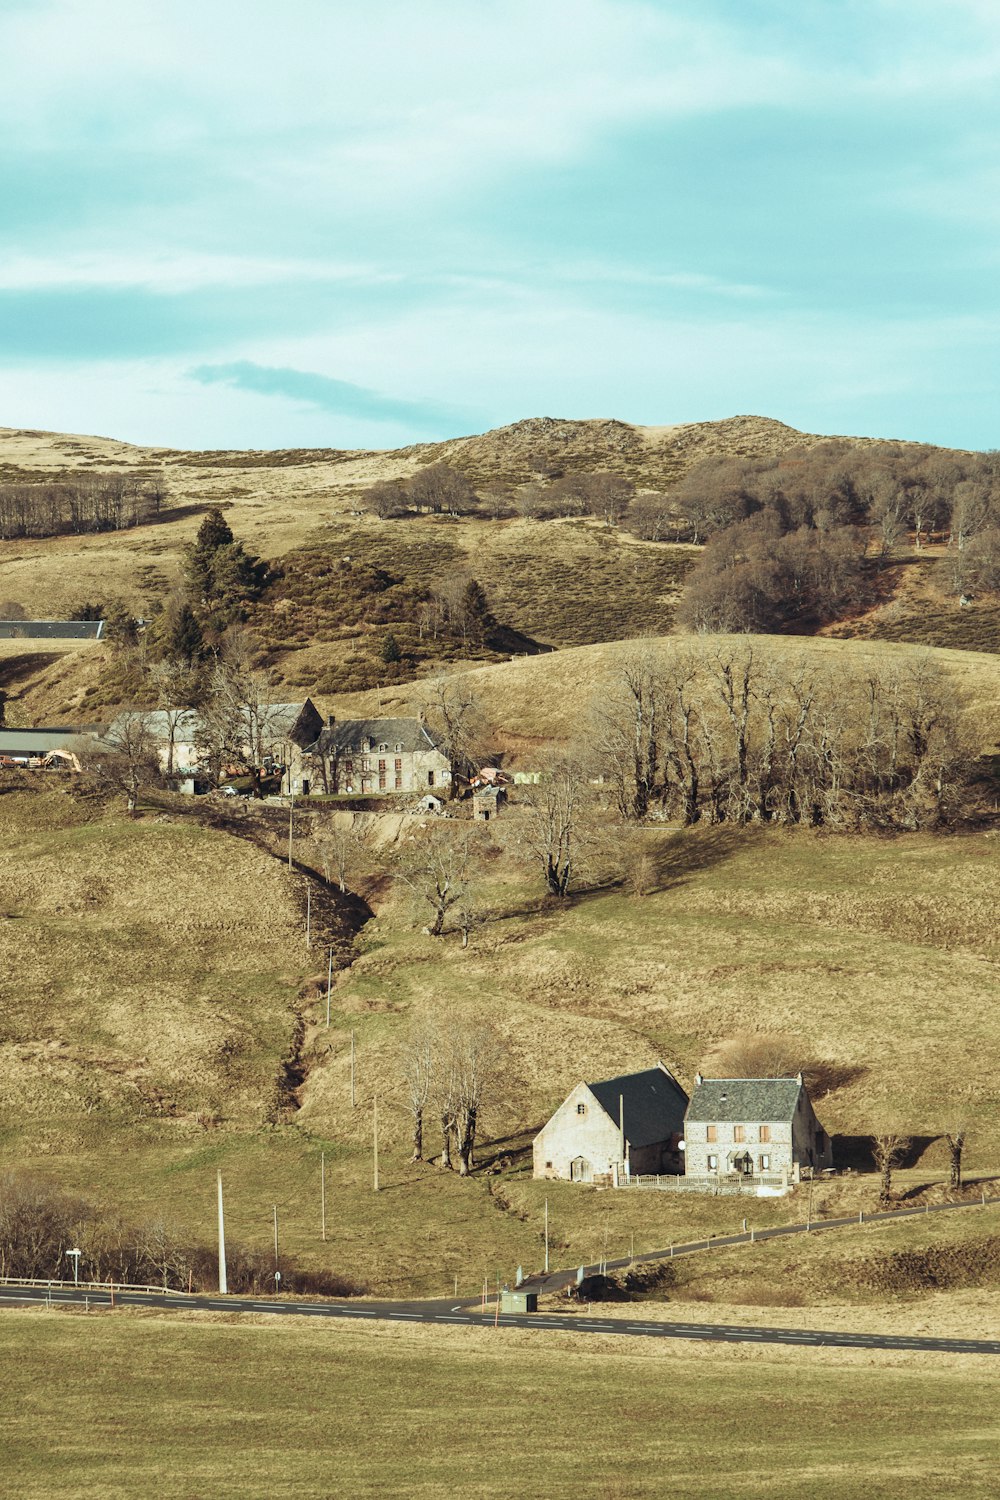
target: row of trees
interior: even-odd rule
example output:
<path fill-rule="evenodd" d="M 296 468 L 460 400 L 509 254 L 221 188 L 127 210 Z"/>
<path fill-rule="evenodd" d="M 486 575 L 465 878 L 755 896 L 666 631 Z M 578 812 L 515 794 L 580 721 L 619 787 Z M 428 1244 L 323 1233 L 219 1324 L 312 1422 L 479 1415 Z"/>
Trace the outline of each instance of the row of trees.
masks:
<path fill-rule="evenodd" d="M 87 533 L 126 529 L 157 520 L 168 492 L 161 477 L 132 472 L 90 472 L 54 483 L 0 484 L 0 539 L 49 536 L 67 533 Z"/>
<path fill-rule="evenodd" d="M 402 1054 L 402 1070 L 412 1122 L 413 1162 L 425 1159 L 425 1128 L 432 1120 L 439 1126 L 441 1149 L 437 1164 L 451 1171 L 457 1156 L 460 1175 L 468 1176 L 475 1167 L 475 1147 L 484 1108 L 506 1083 L 510 1060 L 508 1049 L 500 1034 L 489 1024 L 462 1025 L 427 1021 L 413 1028 Z"/>
<path fill-rule="evenodd" d="M 362 502 L 368 511 L 383 520 L 422 513 L 457 515 L 481 514 L 497 520 L 518 514 L 535 519 L 582 516 L 595 516 L 611 525 L 619 524 L 634 494 L 634 485 L 625 475 L 610 471 L 576 473 L 515 486 L 501 480 L 491 481 L 475 489 L 463 473 L 442 461 L 420 469 L 411 479 L 380 481 L 363 492 Z"/>
<path fill-rule="evenodd" d="M 697 650 L 680 648 L 665 658 L 638 652 L 595 702 L 593 754 L 611 785 L 622 817 L 640 820 L 656 809 L 689 825 L 703 819 L 714 823 L 783 822 L 856 829 L 933 827 L 959 812 L 969 767 L 961 730 L 962 699 L 956 687 L 929 658 L 877 659 L 859 671 L 847 672 L 835 662 L 759 652 L 749 641 Z"/>
<path fill-rule="evenodd" d="M 177 1290 L 210 1290 L 217 1284 L 218 1266 L 216 1250 L 188 1242 L 170 1231 L 161 1220 L 138 1224 L 26 1174 L 9 1173 L 0 1179 L 0 1276 L 30 1279 L 73 1280 L 73 1268 L 66 1251 L 80 1249 L 79 1274 L 80 1280 L 162 1286 Z M 248 1295 L 274 1289 L 274 1261 L 269 1253 L 232 1243 L 226 1245 L 229 1290 Z M 285 1257 L 282 1262 L 282 1285 L 285 1290 L 346 1296 L 361 1290 L 333 1272 L 302 1270 Z"/>

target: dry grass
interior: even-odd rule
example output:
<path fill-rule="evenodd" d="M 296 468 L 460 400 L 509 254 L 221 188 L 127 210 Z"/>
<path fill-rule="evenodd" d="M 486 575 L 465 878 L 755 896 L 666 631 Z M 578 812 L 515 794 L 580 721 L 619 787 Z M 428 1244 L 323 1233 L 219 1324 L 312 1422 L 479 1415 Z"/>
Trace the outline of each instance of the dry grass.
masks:
<path fill-rule="evenodd" d="M 209 1321 L 136 1316 L 26 1313 L 0 1319 L 0 1394 L 5 1412 L 5 1476 L 23 1500 L 100 1496 L 385 1496 L 595 1497 L 612 1500 L 667 1493 L 682 1500 L 791 1494 L 812 1500 L 894 1496 L 915 1484 L 938 1497 L 993 1495 L 999 1367 L 984 1358 L 708 1347 L 535 1332 L 321 1327 L 298 1321 L 275 1325 L 243 1319 Z"/>

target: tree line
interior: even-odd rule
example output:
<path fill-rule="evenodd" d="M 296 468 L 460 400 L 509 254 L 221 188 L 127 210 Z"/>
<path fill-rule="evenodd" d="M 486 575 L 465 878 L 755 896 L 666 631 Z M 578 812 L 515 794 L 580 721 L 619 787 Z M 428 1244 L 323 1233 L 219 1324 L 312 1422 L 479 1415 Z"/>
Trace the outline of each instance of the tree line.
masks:
<path fill-rule="evenodd" d="M 90 472 L 56 482 L 0 484 L 0 539 L 91 533 L 127 529 L 154 521 L 159 517 L 167 492 L 162 478 L 129 472 Z"/>
<path fill-rule="evenodd" d="M 79 1249 L 78 1273 L 80 1281 L 109 1282 L 156 1286 L 179 1291 L 208 1291 L 218 1286 L 218 1262 L 216 1248 L 195 1244 L 176 1234 L 160 1220 L 138 1223 L 26 1173 L 10 1173 L 0 1178 L 0 1276 L 36 1280 L 73 1281 L 73 1266 L 66 1252 Z M 245 1294 L 275 1291 L 275 1262 L 269 1253 L 231 1242 L 227 1246 L 227 1278 L 230 1292 Z M 281 1286 L 284 1291 L 342 1296 L 364 1291 L 336 1272 L 304 1270 L 289 1257 L 281 1257 Z"/>
<path fill-rule="evenodd" d="M 475 488 L 461 471 L 443 461 L 426 466 L 410 478 L 379 481 L 362 492 L 361 500 L 365 509 L 382 520 L 424 513 L 455 516 L 479 514 L 497 520 L 519 515 L 533 519 L 593 516 L 616 526 L 624 515 L 635 492 L 635 485 L 623 474 L 610 471 L 587 472 L 551 476 L 515 486 L 499 478 Z"/>
<path fill-rule="evenodd" d="M 620 815 L 637 820 L 656 812 L 684 822 L 789 823 L 841 829 L 922 828 L 949 822 L 963 814 L 970 777 L 970 758 L 962 737 L 962 694 L 931 659 L 881 657 L 851 671 L 821 659 L 760 652 L 748 641 L 695 649 L 679 646 L 667 659 L 638 651 L 594 703 L 592 755 L 610 785 Z"/>

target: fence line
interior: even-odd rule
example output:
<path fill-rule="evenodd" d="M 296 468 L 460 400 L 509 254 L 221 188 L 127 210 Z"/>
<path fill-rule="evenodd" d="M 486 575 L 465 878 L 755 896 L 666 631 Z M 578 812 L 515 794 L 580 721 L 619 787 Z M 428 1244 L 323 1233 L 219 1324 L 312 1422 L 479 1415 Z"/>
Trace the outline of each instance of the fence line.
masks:
<path fill-rule="evenodd" d="M 792 1184 L 780 1175 L 710 1177 L 698 1178 L 668 1175 L 643 1174 L 631 1177 L 619 1186 L 671 1192 L 694 1192 L 719 1196 L 748 1194 L 754 1195 L 759 1187 L 790 1188 Z"/>
<path fill-rule="evenodd" d="M 19 1286 L 57 1290 L 68 1288 L 75 1290 L 133 1291 L 164 1295 L 185 1296 L 189 1295 L 186 1291 L 162 1286 L 132 1284 L 116 1281 L 92 1282 L 56 1279 L 13 1277 L 0 1277 L 0 1286 Z"/>

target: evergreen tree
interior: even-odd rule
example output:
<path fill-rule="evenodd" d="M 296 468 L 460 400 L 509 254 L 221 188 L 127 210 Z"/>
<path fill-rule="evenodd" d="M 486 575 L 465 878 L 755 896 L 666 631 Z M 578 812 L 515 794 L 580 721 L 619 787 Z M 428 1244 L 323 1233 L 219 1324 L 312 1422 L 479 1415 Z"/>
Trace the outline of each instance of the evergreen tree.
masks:
<path fill-rule="evenodd" d="M 386 636 L 381 649 L 381 661 L 386 664 L 393 664 L 399 662 L 403 656 L 395 636 L 390 632 Z"/>
<path fill-rule="evenodd" d="M 473 577 L 464 588 L 461 601 L 462 615 L 468 637 L 481 645 L 496 625 L 495 619 L 490 611 L 484 587 Z"/>
<path fill-rule="evenodd" d="M 220 509 L 216 507 L 208 512 L 198 529 L 195 541 L 188 553 L 187 564 L 187 573 L 189 581 L 198 598 L 208 601 L 214 593 L 214 577 L 217 555 L 221 549 L 232 545 L 234 541 L 233 534 Z"/>
<path fill-rule="evenodd" d="M 200 660 L 205 652 L 204 636 L 196 614 L 189 603 L 184 601 L 176 611 L 163 634 L 163 653 L 170 659 L 186 665 L 190 665 Z"/>

